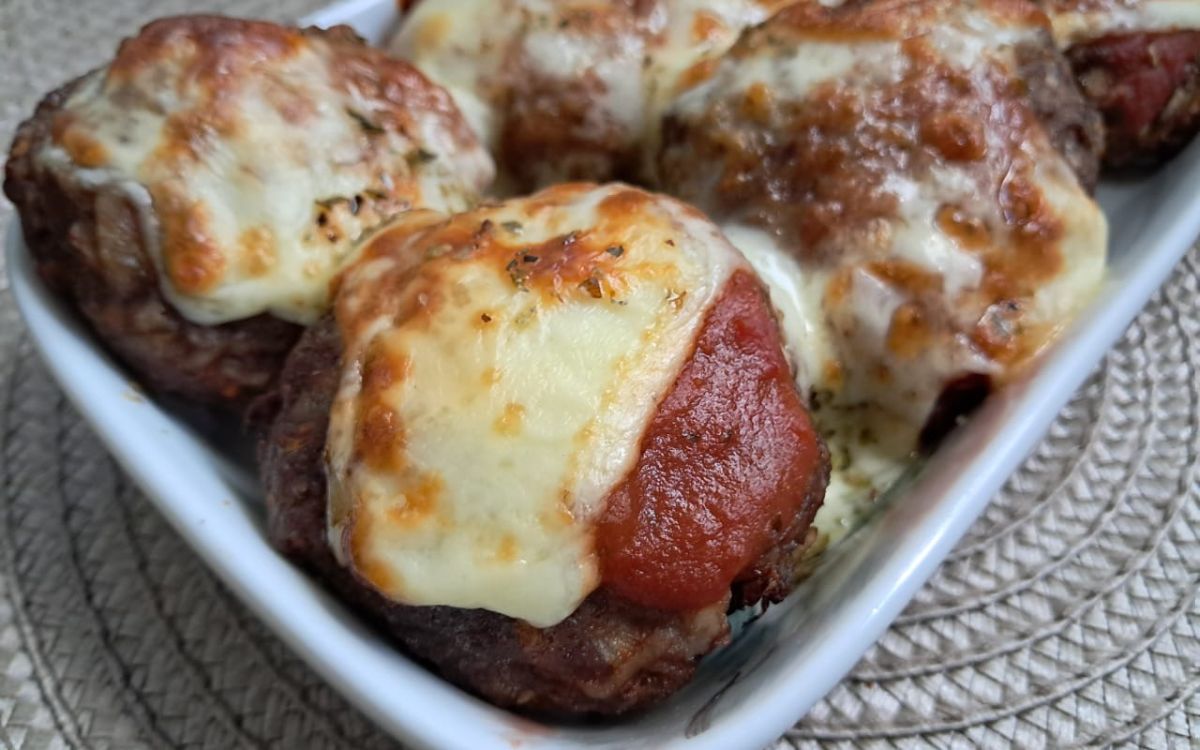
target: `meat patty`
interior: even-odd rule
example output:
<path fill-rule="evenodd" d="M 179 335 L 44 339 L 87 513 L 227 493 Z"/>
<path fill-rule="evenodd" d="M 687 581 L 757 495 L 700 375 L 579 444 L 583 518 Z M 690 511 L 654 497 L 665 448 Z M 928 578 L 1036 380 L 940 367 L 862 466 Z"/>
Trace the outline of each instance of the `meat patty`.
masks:
<path fill-rule="evenodd" d="M 42 279 L 56 292 L 72 302 L 101 339 L 151 390 L 179 395 L 192 400 L 240 408 L 271 383 L 303 327 L 266 314 L 221 325 L 202 325 L 187 320 L 163 296 L 157 271 L 148 254 L 135 207 L 119 196 L 102 193 L 83 185 L 63 182 L 36 165 L 32 154 L 50 139 L 54 118 L 80 80 L 76 80 L 48 95 L 39 105 L 33 117 L 18 128 L 6 167 L 4 190 L 21 216 L 23 235 Z"/>
<path fill-rule="evenodd" d="M 1070 65 L 1064 56 L 1056 50 L 1049 35 L 1045 34 L 1037 42 L 1025 42 L 1015 48 L 1018 76 L 1027 90 L 1030 107 L 1047 132 L 1052 143 L 1072 168 L 1083 186 L 1090 191 L 1094 190 L 1099 177 L 1101 155 L 1105 153 L 1106 135 L 1100 115 L 1081 94 Z"/>
<path fill-rule="evenodd" d="M 589 596 L 569 618 L 550 628 L 539 629 L 512 618 L 484 610 L 440 606 L 412 607 L 386 600 L 338 564 L 330 550 L 326 532 L 326 481 L 323 464 L 330 409 L 338 384 L 341 343 L 336 324 L 327 318 L 307 331 L 289 357 L 276 389 L 259 404 L 260 417 L 272 424 L 260 447 L 260 463 L 268 504 L 268 534 L 278 550 L 316 576 L 347 603 L 368 617 L 408 652 L 455 683 L 498 705 L 540 714 L 573 716 L 621 714 L 659 703 L 691 679 L 699 658 L 729 641 L 728 610 L 766 599 L 778 601 L 792 588 L 792 571 L 809 524 L 797 522 L 736 584 L 734 594 L 698 611 L 672 612 L 636 604 L 602 588 Z M 817 506 L 824 489 L 824 480 L 810 490 Z"/>
<path fill-rule="evenodd" d="M 1105 166 L 1115 169 L 1154 166 L 1174 156 L 1200 132 L 1200 30 L 1170 30 L 1147 32 L 1115 33 L 1077 44 L 1067 50 L 1067 55 L 1085 93 L 1103 115 L 1108 129 L 1108 147 L 1104 155 Z"/>
<path fill-rule="evenodd" d="M 599 6 L 585 4 L 557 8 L 548 29 L 530 29 L 502 66 L 509 83 L 501 106 L 504 113 L 498 152 L 499 163 L 524 191 L 565 181 L 635 179 L 640 168 L 641 92 L 640 79 L 645 51 L 645 24 L 648 2 L 626 0 Z M 579 48 L 573 54 L 586 56 L 587 65 L 564 74 L 564 59 L 546 59 L 544 50 L 551 36 L 555 47 Z"/>
<path fill-rule="evenodd" d="M 270 384 L 302 328 L 325 311 L 330 276 L 353 254 L 356 238 L 384 219 L 417 206 L 461 211 L 491 177 L 492 165 L 445 92 L 428 82 L 414 68 L 370 48 L 346 27 L 305 31 L 267 23 L 211 16 L 184 16 L 154 21 L 122 44 L 112 62 L 50 94 L 17 132 L 6 168 L 4 188 L 21 217 L 26 243 L 42 278 L 75 306 L 101 339 L 151 390 L 239 410 Z"/>
<path fill-rule="evenodd" d="M 620 185 L 565 185 L 453 216 L 411 213 L 373 235 L 359 259 L 339 277 L 333 316 L 306 332 L 284 368 L 279 387 L 258 409 L 271 424 L 259 448 L 273 544 L 371 616 L 403 647 L 460 685 L 501 706 L 559 715 L 618 714 L 657 703 L 690 679 L 698 659 L 728 639 L 727 610 L 782 600 L 794 585 L 798 559 L 828 482 L 830 461 L 796 385 L 778 322 L 764 288 L 747 263 L 703 215 L 676 200 Z"/>
<path fill-rule="evenodd" d="M 966 408 L 1019 372 L 1069 314 L 1086 300 L 1103 273 L 1107 229 L 1103 216 L 1088 194 L 1096 179 L 1103 129 L 1097 114 L 1079 92 L 1050 35 L 1045 16 L 1030 3 L 1011 0 L 929 1 L 875 0 L 842 4 L 797 3 L 744 34 L 706 81 L 681 95 L 668 109 L 657 164 L 663 190 L 691 201 L 717 218 L 747 255 L 789 254 L 806 274 L 805 305 L 794 313 L 822 335 L 803 349 L 809 382 L 821 402 L 867 422 L 873 435 L 912 430 L 912 444 L 935 442 Z"/>

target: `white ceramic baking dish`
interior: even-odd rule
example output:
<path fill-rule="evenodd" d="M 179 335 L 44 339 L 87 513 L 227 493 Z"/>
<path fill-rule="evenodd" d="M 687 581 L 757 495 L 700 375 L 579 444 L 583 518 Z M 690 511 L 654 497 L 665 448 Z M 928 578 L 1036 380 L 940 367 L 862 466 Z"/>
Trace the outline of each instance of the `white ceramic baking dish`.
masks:
<path fill-rule="evenodd" d="M 816 574 L 789 599 L 743 630 L 731 646 L 707 659 L 694 683 L 657 711 L 603 726 L 541 725 L 494 708 L 462 692 L 407 659 L 271 550 L 264 534 L 262 505 L 251 470 L 214 448 L 177 415 L 146 399 L 37 279 L 14 222 L 7 237 L 8 266 L 14 294 L 38 349 L 74 404 L 162 512 L 219 576 L 305 660 L 383 727 L 409 743 L 438 748 L 676 748 L 724 750 L 761 747 L 780 735 L 841 679 L 897 615 L 1046 430 L 1057 413 L 1200 233 L 1200 142 L 1163 170 L 1142 181 L 1103 185 L 1099 195 L 1113 226 L 1109 278 L 1096 303 L 1045 357 L 1025 381 L 997 395 L 914 476 L 890 494 L 867 524 L 826 554 Z M 349 23 L 372 41 L 380 41 L 396 21 L 396 0 L 349 0 L 303 20 L 318 25 Z"/>

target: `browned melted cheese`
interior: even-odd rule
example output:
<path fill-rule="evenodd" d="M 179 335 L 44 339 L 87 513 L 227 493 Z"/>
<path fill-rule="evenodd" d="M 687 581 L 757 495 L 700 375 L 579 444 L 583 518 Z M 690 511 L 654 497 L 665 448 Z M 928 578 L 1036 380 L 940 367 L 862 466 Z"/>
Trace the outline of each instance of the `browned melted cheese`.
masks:
<path fill-rule="evenodd" d="M 624 186 L 562 185 L 534 195 L 448 217 L 414 211 L 371 238 L 363 255 L 340 279 L 334 310 L 345 349 L 328 438 L 329 539 L 340 560 L 381 594 L 408 604 L 486 608 L 546 627 L 566 617 L 601 581 L 593 528 L 607 498 L 637 463 L 642 435 L 691 354 L 703 322 L 736 271 L 747 272 L 745 261 L 710 222 L 689 206 Z"/>
<path fill-rule="evenodd" d="M 667 188 L 729 222 L 732 238 L 753 262 L 780 249 L 796 258 L 805 276 L 793 316 L 824 332 L 825 347 L 811 345 L 799 353 L 810 383 L 826 402 L 898 417 L 916 433 L 947 383 L 968 372 L 1008 381 L 1088 298 L 1103 275 L 1106 224 L 1029 107 L 1014 55 L 1020 45 L 1043 43 L 1046 18 L 1026 2 L 881 2 L 837 8 L 801 2 L 743 36 L 709 81 L 684 94 L 670 109 L 659 166 Z M 773 246 L 760 253 L 747 245 Z"/>
<path fill-rule="evenodd" d="M 52 127 L 53 141 L 36 157 L 66 180 L 123 196 L 138 209 L 142 232 L 162 276 L 163 293 L 189 320 L 218 324 L 267 312 L 297 322 L 313 321 L 326 307 L 328 282 L 365 231 L 395 213 L 419 206 L 453 211 L 466 208 L 491 177 L 492 165 L 447 95 L 411 67 L 368 48 L 346 29 L 306 32 L 273 24 L 216 17 L 181 17 L 154 22 L 123 44 L 110 65 L 84 79 L 64 104 Z"/>
<path fill-rule="evenodd" d="M 679 91 L 703 79 L 708 64 L 731 46 L 742 30 L 765 19 L 788 0 L 565 0 L 426 0 L 413 10 L 390 46 L 452 92 L 483 140 L 492 148 L 519 188 L 572 179 L 642 178 L 645 150 L 653 147 L 661 105 Z"/>

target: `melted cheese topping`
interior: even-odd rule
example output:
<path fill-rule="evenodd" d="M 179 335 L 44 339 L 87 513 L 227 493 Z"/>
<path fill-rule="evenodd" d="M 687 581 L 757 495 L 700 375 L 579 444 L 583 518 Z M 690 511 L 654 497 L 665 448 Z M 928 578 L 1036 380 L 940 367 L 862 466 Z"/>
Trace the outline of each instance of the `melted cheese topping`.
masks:
<path fill-rule="evenodd" d="M 334 404 L 328 439 L 329 539 L 337 558 L 388 598 L 408 604 L 490 609 L 545 628 L 566 618 L 599 582 L 590 529 L 608 494 L 636 463 L 641 434 L 692 351 L 701 323 L 729 278 L 745 261 L 711 223 L 683 204 L 622 186 L 595 188 L 574 184 L 443 220 L 424 216 L 408 218 L 376 236 L 341 281 L 336 310 L 345 348 L 342 382 Z"/>
<path fill-rule="evenodd" d="M 841 167 L 823 180 L 821 197 L 844 190 L 843 219 L 827 219 L 821 247 L 808 247 L 801 236 L 785 241 L 803 271 L 804 286 L 786 294 L 802 302 L 784 328 L 806 328 L 802 364 L 813 389 L 831 394 L 847 406 L 868 405 L 920 427 L 946 383 L 960 373 L 973 371 L 1004 381 L 1089 297 L 1102 276 L 1107 238 L 1105 219 L 1041 129 L 1033 127 L 1016 143 L 1007 127 L 984 124 L 963 148 L 1011 160 L 1011 174 L 985 160 L 938 158 L 918 168 L 920 155 L 898 157 L 886 142 L 855 141 L 854 159 L 863 166 Z M 1008 15 L 1002 2 L 1000 12 L 956 11 L 948 4 L 935 16 L 858 17 L 859 26 L 844 29 L 812 28 L 781 16 L 786 25 L 776 31 L 768 23 L 755 38 L 734 51 L 711 80 L 684 94 L 672 109 L 672 117 L 693 123 L 724 102 L 740 102 L 743 115 L 768 119 L 844 106 L 883 91 L 881 106 L 897 107 L 909 95 L 917 107 L 928 107 L 920 82 L 935 75 L 963 76 L 982 100 L 1010 107 L 1004 78 L 1016 78 L 1013 45 L 1038 39 L 1043 27 Z M 1033 287 L 1033 298 L 1013 300 L 1022 306 L 1019 330 L 1002 332 L 1021 341 L 1012 352 L 988 353 L 972 340 L 970 331 L 1015 290 Z M 1030 201 L 1019 209 L 1039 213 L 1028 227 L 1043 234 L 1027 241 L 1010 226 L 1014 207 L 979 196 L 994 194 L 993 177 L 1009 200 Z M 772 244 L 777 233 L 758 229 L 756 238 L 735 227 L 729 233 L 761 269 L 764 254 L 745 243 Z M 830 150 L 847 146 L 834 137 L 860 137 L 835 119 L 817 121 Z M 937 122 L 929 108 L 891 114 L 899 127 Z M 1022 268 L 1011 260 L 1019 252 L 1042 253 L 1041 268 Z M 883 208 L 860 217 L 853 212 L 857 194 Z M 770 125 L 803 134 L 806 127 L 783 119 Z M 959 209 L 968 212 L 961 227 L 946 219 Z M 705 205 L 709 182 L 694 190 Z M 782 227 L 781 216 L 767 215 L 768 226 Z M 705 157 L 690 153 L 685 158 L 702 165 Z M 713 127 L 699 119 L 697 130 Z M 907 13 L 932 12 L 915 6 Z M 1032 242 L 1028 251 L 1012 246 Z"/>
<path fill-rule="evenodd" d="M 1056 40 L 1064 48 L 1117 32 L 1160 31 L 1200 29 L 1200 3 L 1195 0 L 1043 0 L 1052 23 Z"/>
<path fill-rule="evenodd" d="M 825 399 L 811 401 L 812 414 L 831 456 L 831 474 L 824 501 L 812 524 L 824 538 L 820 545 L 833 544 L 854 529 L 867 515 L 873 502 L 895 483 L 915 460 L 916 424 Z M 742 253 L 768 289 L 779 320 L 788 355 L 792 361 L 801 393 L 820 392 L 835 376 L 828 368 L 837 367 L 836 351 L 823 308 L 824 294 L 830 279 L 830 271 L 819 268 L 804 269 L 776 238 L 760 229 L 736 223 L 721 227 L 728 238 Z"/>
<path fill-rule="evenodd" d="M 448 90 L 480 139 L 494 152 L 498 146 L 500 129 L 498 106 L 503 95 L 503 84 L 498 80 L 519 34 L 537 13 L 549 14 L 553 6 L 546 0 L 423 0 L 410 13 L 389 45 L 391 51 L 415 64 L 425 75 Z"/>
<path fill-rule="evenodd" d="M 603 0 L 424 0 L 412 12 L 389 46 L 451 92 L 482 140 L 495 152 L 500 148 L 508 92 L 515 84 L 512 78 L 530 75 L 565 83 L 565 90 L 598 90 L 593 114 L 578 126 L 584 138 L 616 125 L 627 141 L 652 153 L 657 143 L 659 118 L 665 106 L 680 92 L 707 76 L 707 66 L 731 47 L 742 30 L 763 21 L 792 0 L 653 0 L 634 10 Z M 626 22 L 620 30 L 598 21 L 577 31 L 566 19 L 586 18 L 589 12 L 599 19 L 606 15 L 626 15 Z"/>
<path fill-rule="evenodd" d="M 822 233 L 794 233 L 792 206 L 810 200 L 786 192 L 789 175 L 722 174 L 723 145 L 710 152 L 668 143 L 687 164 L 687 183 L 666 183 L 726 219 L 723 229 L 770 287 L 802 388 L 812 394 L 811 409 L 833 458 L 831 484 L 815 525 L 833 540 L 846 532 L 869 504 L 913 463 L 920 433 L 944 388 L 962 373 L 984 373 L 1000 384 L 1009 380 L 1091 298 L 1103 275 L 1107 237 L 1106 220 L 1026 108 L 1017 120 L 1003 119 L 1004 107 L 1025 107 L 1011 98 L 1006 82 L 1017 78 L 1013 45 L 1037 42 L 1045 27 L 999 2 L 958 12 L 951 3 L 899 4 L 873 18 L 871 7 L 846 13 L 848 28 L 805 27 L 785 14 L 739 43 L 713 75 L 671 104 L 670 117 L 719 144 L 746 142 L 758 127 L 789 133 L 827 170 L 811 198 L 834 207 L 841 215 L 806 213 L 797 225 L 822 220 Z M 951 139 L 948 145 L 983 158 L 925 158 L 908 144 L 929 147 L 922 139 L 887 141 L 888 126 L 903 134 L 939 122 L 920 81 L 965 79 L 995 121 L 981 120 L 977 141 Z M 733 210 L 721 199 L 721 185 L 745 185 L 754 178 L 769 181 L 789 197 L 780 203 L 759 202 Z M 980 343 L 993 325 L 1004 345 L 989 349 Z M 728 157 L 736 166 L 767 158 L 756 152 Z M 724 131 L 732 118 L 744 118 L 745 130 Z M 1030 123 L 1016 138 L 1008 122 Z M 1030 214 L 1028 224 L 1014 224 L 1018 211 Z M 915 110 L 903 110 L 915 90 Z M 874 102 L 858 113 L 856 100 Z M 847 152 L 851 167 L 835 157 Z"/>
<path fill-rule="evenodd" d="M 112 65 L 85 78 L 65 102 L 54 124 L 54 138 L 36 158 L 65 181 L 122 195 L 138 210 L 142 237 L 160 273 L 164 295 L 189 321 L 213 325 L 268 312 L 291 322 L 312 323 L 327 307 L 328 281 L 350 254 L 358 237 L 391 214 L 416 206 L 461 211 L 491 178 L 490 159 L 460 123 L 447 97 L 408 68 L 354 43 L 264 24 L 223 19 L 171 19 L 152 25 L 124 46 Z"/>

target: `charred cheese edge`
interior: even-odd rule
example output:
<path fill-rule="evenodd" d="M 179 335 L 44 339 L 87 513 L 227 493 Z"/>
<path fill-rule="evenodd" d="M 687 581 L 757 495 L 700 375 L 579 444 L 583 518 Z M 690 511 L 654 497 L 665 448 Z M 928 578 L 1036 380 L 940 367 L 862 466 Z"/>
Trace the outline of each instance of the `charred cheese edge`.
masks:
<path fill-rule="evenodd" d="M 327 307 L 327 284 L 364 232 L 395 212 L 419 205 L 448 211 L 465 209 L 492 177 L 491 158 L 476 144 L 465 126 L 455 129 L 453 107 L 441 92 L 420 79 L 412 85 L 428 90 L 412 107 L 382 100 L 366 88 L 372 58 L 346 59 L 348 43 L 334 44 L 319 33 L 222 18 L 181 19 L 156 22 L 123 46 L 113 64 L 84 78 L 55 115 L 54 136 L 34 158 L 66 183 L 123 196 L 137 210 L 140 234 L 160 275 L 163 295 L 186 318 L 199 324 L 221 324 L 265 312 L 296 323 L 312 323 Z"/>
<path fill-rule="evenodd" d="M 1200 4 L 1194 0 L 1045 0 L 1044 5 L 1053 25 L 1055 39 L 1064 48 L 1114 33 L 1125 32 L 1149 32 L 1200 29 Z"/>
<path fill-rule="evenodd" d="M 338 559 L 369 585 L 399 603 L 489 609 L 544 628 L 561 621 L 598 585 L 599 574 L 592 546 L 592 523 L 603 510 L 603 501 L 636 464 L 642 434 L 691 353 L 705 316 L 744 259 L 706 218 L 679 202 L 623 186 L 567 185 L 446 219 L 413 216 L 380 233 L 340 282 L 335 309 L 346 352 L 328 435 L 329 541 Z"/>

